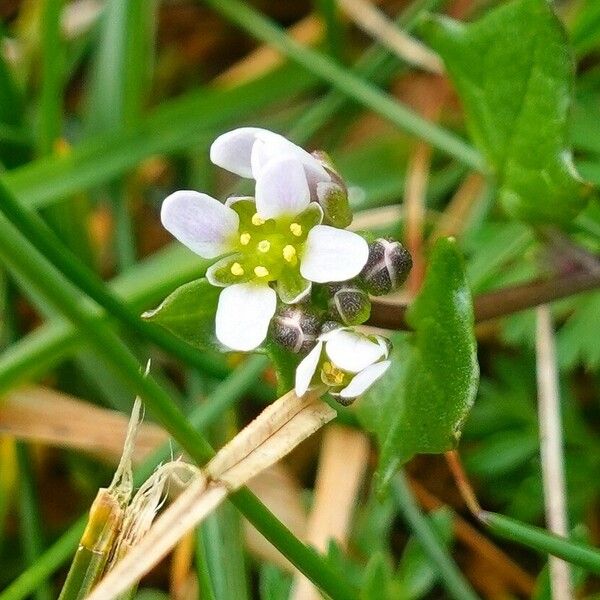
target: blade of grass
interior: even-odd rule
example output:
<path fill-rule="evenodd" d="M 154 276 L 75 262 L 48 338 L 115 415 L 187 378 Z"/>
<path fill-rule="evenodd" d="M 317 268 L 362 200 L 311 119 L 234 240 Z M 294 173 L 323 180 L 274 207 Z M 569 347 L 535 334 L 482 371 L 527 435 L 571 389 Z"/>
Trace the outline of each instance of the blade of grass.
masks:
<path fill-rule="evenodd" d="M 144 377 L 140 372 L 137 360 L 114 334 L 82 309 L 79 294 L 28 242 L 10 223 L 0 218 L 0 253 L 9 268 L 13 270 L 67 318 L 80 328 L 96 351 L 131 392 L 132 396 L 139 395 L 144 401 L 149 411 L 170 433 L 195 462 L 204 465 L 215 453 L 204 437 L 197 432 L 164 391 L 151 377 Z M 242 489 L 231 496 L 232 501 L 247 517 L 253 525 L 311 580 L 327 593 L 337 598 L 355 598 L 355 591 L 331 569 L 315 552 L 308 548 L 299 540 L 248 490 Z"/>
<path fill-rule="evenodd" d="M 144 102 L 151 82 L 154 28 L 153 24 L 156 5 L 155 0 L 130 0 L 126 3 L 119 0 L 110 0 L 103 11 L 100 35 L 92 67 L 92 74 L 88 100 L 87 129 L 91 134 L 134 127 L 140 119 Z M 135 264 L 136 250 L 133 225 L 127 200 L 127 185 L 123 179 L 109 184 L 115 219 L 115 247 L 119 269 L 124 270 Z"/>
<path fill-rule="evenodd" d="M 506 516 L 491 512 L 483 511 L 479 516 L 481 520 L 492 532 L 501 537 L 529 547 L 543 554 L 550 554 L 571 563 L 582 567 L 596 574 L 600 574 L 600 550 L 580 543 L 574 542 L 538 527 L 532 526 Z"/>
<path fill-rule="evenodd" d="M 70 194 L 111 180 L 138 165 L 140 161 L 155 154 L 170 153 L 194 146 L 208 146 L 215 134 L 233 122 L 237 123 L 272 103 L 293 97 L 315 86 L 316 78 L 293 66 L 286 66 L 273 73 L 244 85 L 229 90 L 203 89 L 191 92 L 178 99 L 166 102 L 130 129 L 101 134 L 79 144 L 69 154 L 37 160 L 19 169 L 3 174 L 2 178 L 26 206 L 40 208 Z"/>
<path fill-rule="evenodd" d="M 198 584 L 200 596 L 203 600 L 216 600 L 216 598 L 213 587 L 211 574 L 209 570 L 208 563 L 206 557 L 205 546 L 203 536 L 201 532 L 201 528 L 198 528 L 195 533 L 196 551 L 195 557 L 196 559 L 196 569 L 198 580 Z"/>
<path fill-rule="evenodd" d="M 34 565 L 43 553 L 43 537 L 38 498 L 35 487 L 34 473 L 31 467 L 31 457 L 27 447 L 24 443 L 17 443 L 16 448 L 20 486 L 19 492 L 20 514 L 20 530 L 24 554 L 27 566 Z M 48 580 L 44 579 L 37 584 L 34 596 L 35 600 L 51 600 L 52 595 Z"/>
<path fill-rule="evenodd" d="M 477 600 L 478 597 L 453 560 L 436 536 L 431 527 L 420 511 L 410 490 L 404 474 L 400 472 L 392 483 L 392 493 L 405 521 L 421 544 L 426 554 L 439 571 L 440 579 L 450 596 L 458 600 Z"/>
<path fill-rule="evenodd" d="M 233 598 L 241 600 L 248 600 L 248 584 L 244 558 L 242 532 L 239 516 L 230 504 L 224 504 L 208 518 L 203 523 L 200 528 L 198 546 L 203 545 L 202 555 L 205 567 L 209 573 L 216 598 Z"/>
<path fill-rule="evenodd" d="M 208 5 L 244 30 L 259 39 L 274 46 L 289 58 L 366 107 L 372 110 L 404 130 L 422 139 L 472 168 L 479 171 L 485 171 L 486 167 L 483 157 L 472 147 L 460 138 L 440 127 L 424 119 L 373 85 L 319 52 L 303 46 L 288 36 L 275 24 L 247 4 L 238 0 L 203 0 Z"/>

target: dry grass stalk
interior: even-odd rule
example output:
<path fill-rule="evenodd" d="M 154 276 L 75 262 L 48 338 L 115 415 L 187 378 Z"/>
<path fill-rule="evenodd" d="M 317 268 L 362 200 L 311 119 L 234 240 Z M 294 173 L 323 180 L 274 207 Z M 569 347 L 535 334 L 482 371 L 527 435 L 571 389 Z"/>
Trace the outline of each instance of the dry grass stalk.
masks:
<path fill-rule="evenodd" d="M 241 488 L 253 476 L 274 464 L 310 435 L 335 416 L 335 411 L 318 399 L 316 392 L 299 399 L 292 391 L 271 405 L 230 443 L 223 448 L 207 466 L 205 471 L 196 477 L 174 502 L 156 521 L 142 540 L 110 571 L 89 596 L 87 600 L 111 600 L 128 589 L 168 553 L 181 538 L 211 513 L 232 491 Z"/>
<path fill-rule="evenodd" d="M 91 453 L 111 462 L 118 462 L 123 450 L 128 420 L 119 412 L 97 407 L 69 395 L 45 387 L 28 387 L 10 391 L 4 398 L 0 406 L 0 434 L 6 434 L 28 442 L 35 442 L 62 447 L 72 448 Z M 140 424 L 132 457 L 133 464 L 141 462 L 159 446 L 168 440 L 168 434 L 158 426 L 151 424 Z"/>
<path fill-rule="evenodd" d="M 472 173 L 466 177 L 456 192 L 440 217 L 438 221 L 435 229 L 429 239 L 430 243 L 442 237 L 457 236 L 463 232 L 468 222 L 468 218 L 480 195 L 485 184 L 485 180 L 480 174 Z"/>
<path fill-rule="evenodd" d="M 282 64 L 286 60 L 277 50 L 267 45 L 262 45 L 215 78 L 212 82 L 219 87 L 228 88 L 233 87 L 257 78 L 273 70 Z M 296 41 L 308 46 L 316 45 L 323 38 L 324 30 L 322 22 L 314 15 L 309 15 L 288 29 L 287 34 Z"/>
<path fill-rule="evenodd" d="M 438 74 L 444 73 L 444 66 L 439 56 L 420 42 L 403 31 L 367 0 L 338 0 L 338 3 L 359 28 L 369 34 L 381 44 L 405 61 L 426 71 Z"/>
<path fill-rule="evenodd" d="M 325 432 L 315 487 L 314 503 L 309 517 L 305 541 L 322 552 L 326 552 L 329 543 L 332 539 L 344 548 L 347 544 L 351 519 L 367 465 L 369 453 L 369 442 L 367 437 L 359 431 L 339 426 L 332 426 Z M 322 597 L 312 583 L 301 574 L 297 572 L 291 599 L 296 600 L 317 600 Z"/>
<path fill-rule="evenodd" d="M 569 534 L 566 500 L 566 485 L 564 469 L 563 441 L 556 351 L 551 311 L 549 305 L 542 305 L 536 309 L 536 361 L 538 396 L 538 406 L 541 464 L 547 527 L 554 533 L 567 538 Z M 572 600 L 574 596 L 571 580 L 571 569 L 567 562 L 552 556 L 549 559 L 549 567 L 551 590 L 553 600 Z"/>

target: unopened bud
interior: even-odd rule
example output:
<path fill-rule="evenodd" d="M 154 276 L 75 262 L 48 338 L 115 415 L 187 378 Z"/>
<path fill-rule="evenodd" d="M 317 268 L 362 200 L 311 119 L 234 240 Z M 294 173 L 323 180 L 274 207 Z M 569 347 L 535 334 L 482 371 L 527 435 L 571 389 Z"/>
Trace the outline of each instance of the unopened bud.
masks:
<path fill-rule="evenodd" d="M 321 330 L 322 320 L 315 314 L 297 306 L 291 307 L 286 307 L 275 316 L 272 321 L 272 336 L 275 341 L 286 349 L 296 353 L 303 353 L 309 351 L 314 344 Z"/>
<path fill-rule="evenodd" d="M 347 227 L 352 221 L 352 213 L 349 203 L 347 186 L 342 178 L 336 170 L 331 159 L 328 154 L 322 151 L 316 151 L 312 154 L 322 165 L 331 177 L 331 180 L 327 182 L 318 182 L 316 188 L 317 200 L 324 212 L 324 223 L 341 228 Z"/>
<path fill-rule="evenodd" d="M 332 296 L 330 302 L 330 306 L 332 315 L 335 319 L 340 320 L 347 326 L 361 324 L 367 321 L 370 315 L 371 305 L 368 294 L 363 290 L 353 285 L 343 284 L 331 288 Z"/>
<path fill-rule="evenodd" d="M 370 294 L 377 296 L 385 295 L 399 288 L 405 281 L 412 266 L 412 259 L 409 252 L 397 241 L 380 238 L 369 245 L 369 256 L 367 262 L 360 275 L 361 280 Z"/>

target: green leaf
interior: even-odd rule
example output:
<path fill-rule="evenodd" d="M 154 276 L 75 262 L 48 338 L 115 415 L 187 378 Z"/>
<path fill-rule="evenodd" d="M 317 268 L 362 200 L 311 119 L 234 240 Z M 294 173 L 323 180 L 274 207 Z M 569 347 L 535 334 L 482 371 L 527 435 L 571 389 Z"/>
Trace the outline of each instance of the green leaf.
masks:
<path fill-rule="evenodd" d="M 295 382 L 295 373 L 298 366 L 303 357 L 288 350 L 282 346 L 272 341 L 268 341 L 265 346 L 265 352 L 271 361 L 277 377 L 277 394 L 282 395 L 294 388 Z"/>
<path fill-rule="evenodd" d="M 214 348 L 221 348 L 215 337 L 215 315 L 221 289 L 211 285 L 204 277 L 183 285 L 170 294 L 156 309 L 146 312 L 142 315 L 144 319 L 162 326 L 189 344 L 199 349 Z"/>
<path fill-rule="evenodd" d="M 359 600 L 386 600 L 392 598 L 389 591 L 391 576 L 391 569 L 385 555 L 381 552 L 377 552 L 371 556 L 366 568 L 360 592 Z"/>
<path fill-rule="evenodd" d="M 454 448 L 458 443 L 462 426 L 475 398 L 479 373 L 476 355 L 476 344 L 473 329 L 473 314 L 471 296 L 466 282 L 462 259 L 453 239 L 440 239 L 433 249 L 426 278 L 421 292 L 407 312 L 407 321 L 415 332 L 412 336 L 397 336 L 393 341 L 395 346 L 391 356 L 392 364 L 388 375 L 375 385 L 365 397 L 359 409 L 359 416 L 365 427 L 377 433 L 381 447 L 379 471 L 381 488 L 387 483 L 397 468 L 417 453 L 440 453 Z"/>
<path fill-rule="evenodd" d="M 591 186 L 584 184 L 575 171 L 570 150 L 567 146 L 568 113 L 573 91 L 574 61 L 562 26 L 546 0 L 514 0 L 490 12 L 478 21 L 467 25 L 442 17 L 430 17 L 424 24 L 421 31 L 426 40 L 442 57 L 464 105 L 468 127 L 474 141 L 483 152 L 498 178 L 500 201 L 511 215 L 530 222 L 567 222 L 576 216 L 593 192 Z"/>

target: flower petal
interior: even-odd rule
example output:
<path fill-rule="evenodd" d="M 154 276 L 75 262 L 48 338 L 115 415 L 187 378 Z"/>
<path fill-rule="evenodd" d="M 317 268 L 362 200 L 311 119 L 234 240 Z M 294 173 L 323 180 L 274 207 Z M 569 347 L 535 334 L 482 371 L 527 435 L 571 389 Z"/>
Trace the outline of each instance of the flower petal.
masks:
<path fill-rule="evenodd" d="M 384 361 L 371 365 L 356 375 L 351 381 L 348 386 L 340 391 L 339 396 L 345 399 L 352 399 L 361 395 L 380 378 L 383 376 L 391 364 L 391 361 Z"/>
<path fill-rule="evenodd" d="M 301 163 L 294 158 L 290 156 L 271 160 L 261 172 L 256 181 L 256 206 L 259 216 L 265 219 L 276 218 L 282 215 L 294 216 L 306 209 L 310 202 L 310 192 L 304 170 Z"/>
<path fill-rule="evenodd" d="M 367 242 L 360 236 L 352 232 L 324 225 L 318 225 L 309 232 L 301 262 L 300 270 L 303 277 L 317 283 L 344 281 L 355 277 L 362 269 L 367 261 L 369 252 Z"/>
<path fill-rule="evenodd" d="M 294 304 L 300 301 L 308 295 L 312 286 L 311 282 L 302 277 L 296 268 L 284 268 L 277 281 L 277 289 L 280 299 L 287 304 Z"/>
<path fill-rule="evenodd" d="M 371 341 L 368 337 L 350 330 L 340 329 L 331 333 L 327 338 L 325 345 L 325 349 L 328 356 L 337 367 L 345 371 L 356 374 L 385 356 L 384 350 L 379 343 Z"/>
<path fill-rule="evenodd" d="M 262 129 L 251 127 L 243 127 L 227 132 L 216 138 L 210 149 L 210 159 L 214 164 L 243 177 L 248 178 L 252 178 L 251 156 L 253 146 L 256 140 L 256 135 Z"/>
<path fill-rule="evenodd" d="M 295 381 L 295 392 L 298 397 L 303 396 L 309 388 L 317 368 L 320 359 L 323 343 L 318 341 L 316 345 L 302 361 L 301 361 L 296 370 Z"/>
<path fill-rule="evenodd" d="M 216 317 L 216 335 L 220 342 L 233 350 L 246 351 L 253 350 L 261 344 L 266 337 L 270 321 L 276 311 L 276 292 L 267 285 L 252 283 L 242 283 L 228 286 L 220 293 Z"/>
<path fill-rule="evenodd" d="M 258 179 L 262 171 L 272 159 L 284 157 L 293 157 L 301 162 L 305 170 L 307 178 L 311 189 L 316 188 L 317 183 L 323 181 L 329 181 L 331 178 L 318 159 L 299 146 L 280 135 L 264 129 L 257 129 L 256 137 L 256 141 L 252 149 L 251 161 L 254 178 Z"/>
<path fill-rule="evenodd" d="M 229 239 L 237 231 L 239 224 L 239 216 L 230 208 L 225 206 L 215 199 L 205 194 L 193 191 L 182 190 L 173 193 L 164 200 L 161 209 L 161 220 L 165 228 L 182 243 L 199 255 L 208 259 L 221 255 L 229 249 Z"/>

